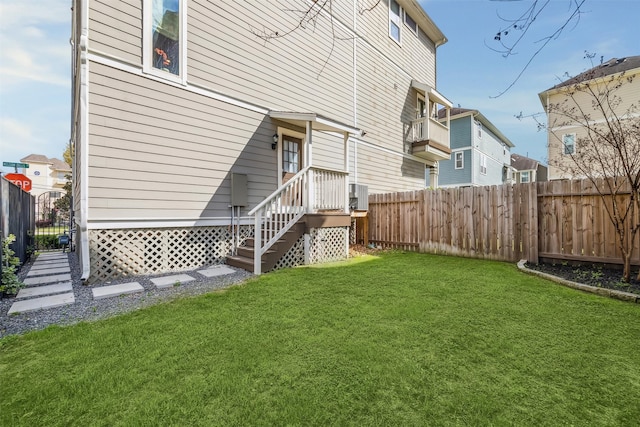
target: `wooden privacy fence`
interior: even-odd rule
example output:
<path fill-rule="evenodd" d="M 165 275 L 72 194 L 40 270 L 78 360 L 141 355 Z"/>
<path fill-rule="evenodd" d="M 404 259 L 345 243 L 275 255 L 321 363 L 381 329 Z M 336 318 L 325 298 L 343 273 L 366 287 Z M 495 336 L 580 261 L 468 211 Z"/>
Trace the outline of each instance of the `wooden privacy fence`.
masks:
<path fill-rule="evenodd" d="M 621 263 L 620 255 L 614 230 L 604 209 L 606 203 L 611 204 L 611 200 L 603 201 L 589 182 L 577 180 L 496 186 L 439 189 L 369 195 L 369 241 L 383 247 L 510 261 L 526 260 L 537 263 L 540 257 L 576 260 Z M 640 245 L 636 237 L 633 263 L 640 264 Z M 630 197 L 628 192 L 617 197 Z"/>
<path fill-rule="evenodd" d="M 618 264 L 622 262 L 616 231 L 607 213 L 607 209 L 612 210 L 614 197 L 609 195 L 603 199 L 599 193 L 609 194 L 607 185 L 604 180 L 597 181 L 596 185 L 587 179 L 581 180 L 540 182 L 536 184 L 538 196 L 539 257 L 592 262 L 614 263 Z M 616 201 L 623 206 L 628 206 L 631 194 L 631 189 L 628 181 L 624 180 L 616 192 Z M 640 235 L 636 235 L 633 245 L 631 260 L 633 265 L 640 265 Z M 637 210 L 632 218 L 630 217 L 626 227 L 628 239 L 630 236 L 630 223 L 640 224 L 640 214 Z"/>

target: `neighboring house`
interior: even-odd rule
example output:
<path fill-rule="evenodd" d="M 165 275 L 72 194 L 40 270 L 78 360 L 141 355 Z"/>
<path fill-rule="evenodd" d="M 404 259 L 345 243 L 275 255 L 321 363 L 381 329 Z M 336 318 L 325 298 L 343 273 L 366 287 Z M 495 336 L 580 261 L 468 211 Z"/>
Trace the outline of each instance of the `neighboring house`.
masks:
<path fill-rule="evenodd" d="M 49 219 L 42 217 L 48 209 L 43 209 L 43 205 L 49 206 L 55 200 L 62 196 L 65 192 L 63 188 L 68 179 L 71 175 L 71 167 L 65 162 L 56 158 L 49 158 L 46 156 L 38 154 L 31 154 L 23 158 L 20 161 L 29 165 L 29 167 L 23 169 L 22 173 L 32 180 L 32 190 L 29 192 L 35 197 L 36 203 L 35 207 L 36 220 L 42 220 Z"/>
<path fill-rule="evenodd" d="M 73 1 L 73 77 L 74 209 L 78 232 L 77 244 L 83 279 L 93 282 L 120 276 L 182 270 L 229 261 L 257 271 L 347 257 L 350 184 L 358 184 L 353 193 L 389 192 L 424 188 L 425 168 L 436 173 L 438 161 L 449 158 L 448 122 L 440 123 L 433 114 L 451 104 L 436 91 L 436 49 L 447 40 L 416 0 L 386 0 L 363 12 L 353 0 L 332 0 L 332 7 L 320 10 L 320 3 L 300 1 L 294 9 L 288 1 L 275 2 L 126 0 L 117 2 Z M 291 32 L 300 22 L 301 13 L 291 10 L 310 7 L 315 20 Z M 289 241 L 269 246 L 290 236 Z"/>
<path fill-rule="evenodd" d="M 481 113 L 477 110 L 461 108 L 452 108 L 450 112 L 450 137 L 451 159 L 439 162 L 439 178 L 438 185 L 442 187 L 474 186 L 497 185 L 513 182 L 511 163 L 511 149 L 515 145 Z M 444 121 L 447 111 L 439 111 L 439 117 Z M 432 180 L 428 177 L 427 186 L 435 187 Z"/>
<path fill-rule="evenodd" d="M 548 164 L 550 180 L 561 179 L 582 178 L 582 175 L 568 173 L 568 167 L 572 164 L 571 155 L 581 153 L 580 140 L 587 137 L 588 133 L 586 123 L 580 123 L 575 120 L 570 120 L 561 112 L 575 109 L 577 118 L 583 119 L 583 113 L 589 117 L 589 126 L 594 127 L 605 123 L 604 114 L 594 109 L 592 105 L 594 98 L 580 93 L 575 95 L 575 100 L 570 97 L 571 87 L 577 83 L 586 83 L 595 88 L 595 92 L 601 91 L 605 82 L 615 78 L 623 73 L 626 79 L 622 85 L 615 90 L 615 98 L 605 102 L 611 110 L 617 117 L 614 121 L 620 119 L 624 120 L 631 107 L 636 109 L 628 119 L 638 120 L 637 108 L 640 103 L 640 56 L 632 56 L 623 58 L 615 58 L 605 62 L 540 93 L 539 98 L 547 114 L 548 132 Z M 560 110 L 551 107 L 560 106 Z"/>
<path fill-rule="evenodd" d="M 511 165 L 514 172 L 514 183 L 543 182 L 547 180 L 547 167 L 543 165 L 537 160 L 516 154 L 511 154 Z"/>

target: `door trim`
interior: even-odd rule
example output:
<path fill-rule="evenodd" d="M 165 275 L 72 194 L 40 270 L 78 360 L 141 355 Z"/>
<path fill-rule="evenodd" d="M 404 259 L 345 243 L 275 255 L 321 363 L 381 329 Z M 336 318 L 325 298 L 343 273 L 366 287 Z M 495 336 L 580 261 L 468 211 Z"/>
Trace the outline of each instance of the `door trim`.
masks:
<path fill-rule="evenodd" d="M 300 169 L 306 167 L 305 161 L 304 154 L 306 147 L 307 140 L 306 139 L 306 134 L 294 131 L 287 128 L 282 127 L 278 127 L 277 130 L 278 137 L 277 156 L 277 184 L 279 188 L 282 184 L 283 172 L 282 162 L 283 164 L 283 137 L 287 136 L 302 140 L 302 143 L 300 161 Z"/>

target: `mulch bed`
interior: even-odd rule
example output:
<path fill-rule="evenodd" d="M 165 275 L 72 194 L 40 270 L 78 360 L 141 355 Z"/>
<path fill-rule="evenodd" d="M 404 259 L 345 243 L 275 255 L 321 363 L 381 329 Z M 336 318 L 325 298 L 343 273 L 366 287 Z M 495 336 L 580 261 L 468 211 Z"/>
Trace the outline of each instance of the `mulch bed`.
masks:
<path fill-rule="evenodd" d="M 559 263 L 553 264 L 545 263 L 535 264 L 527 263 L 526 267 L 530 269 L 553 275 L 571 281 L 602 288 L 632 293 L 640 295 L 640 281 L 637 280 L 638 272 L 638 268 L 632 268 L 631 280 L 628 284 L 622 280 L 622 268 L 609 268 L 596 264 L 571 265 L 567 263 Z"/>

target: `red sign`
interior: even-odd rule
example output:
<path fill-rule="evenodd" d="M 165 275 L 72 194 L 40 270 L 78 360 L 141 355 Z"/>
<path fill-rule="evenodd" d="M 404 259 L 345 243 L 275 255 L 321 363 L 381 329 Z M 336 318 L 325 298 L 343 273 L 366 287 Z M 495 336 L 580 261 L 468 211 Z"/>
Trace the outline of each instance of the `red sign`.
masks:
<path fill-rule="evenodd" d="M 5 178 L 20 187 L 25 191 L 29 192 L 32 188 L 32 183 L 31 179 L 22 174 L 16 173 L 9 173 L 5 175 Z"/>

